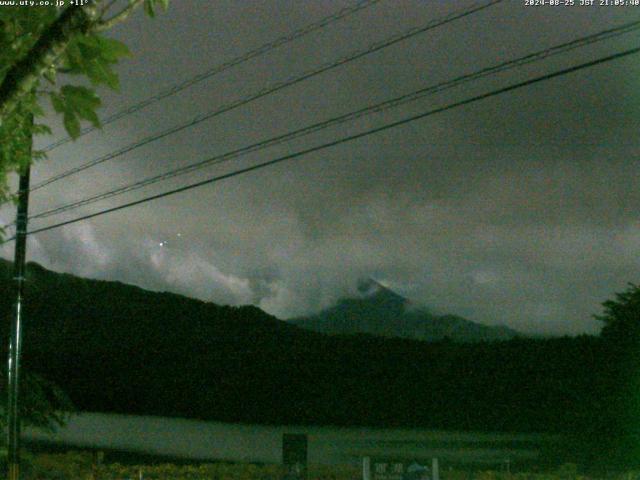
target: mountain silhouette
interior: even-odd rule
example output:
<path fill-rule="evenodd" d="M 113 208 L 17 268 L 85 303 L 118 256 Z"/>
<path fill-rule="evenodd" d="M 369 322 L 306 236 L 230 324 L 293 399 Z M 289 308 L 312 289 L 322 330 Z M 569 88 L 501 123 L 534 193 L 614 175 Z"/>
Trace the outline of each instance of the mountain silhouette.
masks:
<path fill-rule="evenodd" d="M 285 425 L 289 424 L 399 426 L 478 431 L 571 432 L 592 427 L 592 419 L 603 412 L 599 400 L 612 388 L 604 344 L 594 337 L 546 339 L 517 338 L 491 342 L 421 341 L 406 337 L 478 339 L 477 329 L 488 338 L 495 330 L 452 316 L 437 316 L 415 306 L 400 295 L 374 281 L 360 282 L 357 298 L 343 300 L 323 314 L 327 324 L 342 322 L 340 331 L 362 326 L 385 335 L 362 333 L 335 336 L 311 331 L 278 319 L 253 306 L 222 306 L 166 292 L 154 292 L 119 282 L 95 280 L 54 272 L 29 262 L 26 273 L 22 362 L 25 372 L 37 373 L 61 387 L 80 411 L 169 416 L 232 422 Z M 6 359 L 11 307 L 14 297 L 10 262 L 0 260 L 0 347 L 0 356 Z"/>
<path fill-rule="evenodd" d="M 332 335 L 339 335 L 362 333 L 386 337 L 395 337 L 429 341 L 448 339 L 461 342 L 473 342 L 506 340 L 519 336 L 519 332 L 503 326 L 488 326 L 479 324 L 455 315 L 435 315 L 425 307 L 413 305 L 410 301 L 373 279 L 359 281 L 357 288 L 359 297 L 341 299 L 337 304 L 315 315 L 294 319 L 290 323 L 309 330 Z"/>

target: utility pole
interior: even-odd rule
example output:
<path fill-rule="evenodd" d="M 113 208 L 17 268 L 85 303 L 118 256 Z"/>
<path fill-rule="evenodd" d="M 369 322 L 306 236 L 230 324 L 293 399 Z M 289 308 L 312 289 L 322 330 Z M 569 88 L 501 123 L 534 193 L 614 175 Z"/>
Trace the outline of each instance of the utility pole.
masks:
<path fill-rule="evenodd" d="M 8 467 L 8 480 L 18 480 L 20 463 L 20 420 L 18 408 L 19 404 L 19 381 L 22 332 L 23 301 L 25 274 L 28 209 L 30 174 L 30 167 L 28 163 L 20 174 L 16 226 L 14 262 L 14 283 L 16 291 L 16 301 L 14 306 L 9 346 L 7 380 L 8 384 L 7 425 Z M 31 145 L 28 153 L 31 157 Z"/>

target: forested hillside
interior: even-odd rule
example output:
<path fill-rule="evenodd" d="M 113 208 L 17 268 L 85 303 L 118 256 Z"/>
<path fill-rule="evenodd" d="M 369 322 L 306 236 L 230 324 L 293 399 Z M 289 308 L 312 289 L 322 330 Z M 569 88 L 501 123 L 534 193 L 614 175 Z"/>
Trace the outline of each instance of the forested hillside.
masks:
<path fill-rule="evenodd" d="M 627 374 L 635 357 L 603 339 L 589 336 L 549 339 L 518 339 L 465 345 L 443 340 L 435 343 L 368 336 L 328 336 L 306 331 L 270 316 L 255 307 L 223 307 L 167 293 L 156 293 L 115 282 L 96 281 L 50 272 L 35 264 L 29 264 L 24 333 L 24 366 L 60 384 L 79 410 L 175 416 L 254 423 L 403 426 L 458 430 L 578 433 L 588 439 L 598 438 L 599 448 L 624 432 L 633 434 L 638 413 L 628 409 L 632 385 Z M 0 300 L 3 315 L 9 312 L 11 300 L 8 263 L 1 263 Z"/>

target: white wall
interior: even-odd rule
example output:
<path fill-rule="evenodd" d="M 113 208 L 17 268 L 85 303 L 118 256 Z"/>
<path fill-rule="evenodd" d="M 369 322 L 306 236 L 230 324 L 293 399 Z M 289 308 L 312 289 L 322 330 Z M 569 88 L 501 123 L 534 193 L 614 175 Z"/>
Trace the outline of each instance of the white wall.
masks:
<path fill-rule="evenodd" d="M 536 444 L 559 439 L 546 435 L 520 435 L 441 432 L 424 430 L 277 426 L 238 425 L 173 418 L 90 413 L 81 413 L 70 418 L 67 425 L 53 435 L 28 429 L 22 434 L 26 440 L 42 440 L 74 446 L 137 451 L 170 456 L 200 459 L 281 463 L 282 433 L 307 433 L 309 442 L 308 449 L 308 463 L 325 464 L 359 463 L 362 456 L 393 456 L 405 458 L 427 458 L 436 457 L 461 461 L 496 461 L 535 458 L 538 452 Z M 527 442 L 527 447 L 513 447 L 513 442 Z"/>

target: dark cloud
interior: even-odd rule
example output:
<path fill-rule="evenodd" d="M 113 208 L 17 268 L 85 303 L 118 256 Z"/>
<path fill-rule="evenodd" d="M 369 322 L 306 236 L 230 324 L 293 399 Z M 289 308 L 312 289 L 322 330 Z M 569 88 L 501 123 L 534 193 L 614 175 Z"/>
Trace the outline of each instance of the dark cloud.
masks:
<path fill-rule="evenodd" d="M 596 333 L 598 326 L 590 315 L 598 312 L 600 303 L 638 278 L 640 239 L 638 171 L 639 58 L 631 57 L 499 96 L 267 169 L 32 238 L 29 257 L 55 269 L 178 292 L 221 303 L 254 303 L 284 319 L 326 307 L 342 296 L 355 293 L 358 279 L 370 275 L 436 311 L 457 313 L 488 324 L 503 323 L 530 333 Z M 505 3 L 367 57 L 162 140 L 33 195 L 32 211 L 72 200 L 232 149 L 465 73 L 628 21 L 636 9 L 585 7 L 527 7 L 516 1 Z M 149 107 L 53 153 L 33 174 L 41 179 L 245 95 L 268 83 L 282 80 L 392 34 L 472 3 L 383 0 L 375 7 Z M 104 93 L 106 114 L 344 6 L 340 1 L 173 2 L 170 12 L 152 22 L 139 16 L 113 33 L 132 47 L 135 55 L 121 66 L 122 94 Z M 88 212 L 242 166 L 292 152 L 503 86 L 635 46 L 639 35 L 631 34 L 487 79 L 305 138 L 86 208 Z"/>

